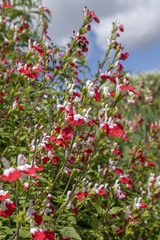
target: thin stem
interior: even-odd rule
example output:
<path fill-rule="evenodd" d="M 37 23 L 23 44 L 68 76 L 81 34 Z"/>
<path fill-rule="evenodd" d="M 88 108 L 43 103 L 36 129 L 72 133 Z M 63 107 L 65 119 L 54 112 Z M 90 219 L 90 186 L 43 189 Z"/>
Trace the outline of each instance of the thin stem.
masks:
<path fill-rule="evenodd" d="M 17 186 L 15 184 L 15 193 L 16 207 L 16 215 L 18 215 L 19 211 L 19 207 L 18 196 L 17 189 L 16 191 Z M 17 222 L 17 231 L 15 237 L 16 235 L 16 240 L 20 239 L 19 238 L 19 226 Z"/>
<path fill-rule="evenodd" d="M 76 135 L 77 131 L 75 131 L 72 141 L 70 149 L 68 154 L 67 155 L 66 159 L 61 168 L 61 164 L 58 172 L 58 175 L 57 173 L 56 177 L 52 185 L 54 188 L 54 185 L 57 180 L 59 176 L 63 170 L 68 160 L 68 158 L 72 150 L 73 145 Z"/>
<path fill-rule="evenodd" d="M 15 235 L 16 237 L 19 232 L 19 228 L 17 231 L 18 232 L 15 232 L 11 238 L 8 240 L 10 240 L 14 239 Z"/>
<path fill-rule="evenodd" d="M 19 226 L 17 230 L 16 240 L 19 240 Z"/>
<path fill-rule="evenodd" d="M 95 148 L 91 156 L 90 155 L 90 159 L 86 163 L 79 176 L 77 179 L 75 184 L 70 194 L 68 199 L 64 205 L 63 204 L 62 208 L 60 208 L 58 212 L 59 212 L 59 214 L 56 220 L 55 225 L 56 227 L 56 224 L 59 220 L 64 210 L 70 201 L 73 195 L 74 191 L 75 191 L 78 184 L 81 179 L 81 178 L 85 172 L 90 162 L 93 158 L 93 157 L 95 154 L 97 150 L 97 145 L 98 147 L 99 139 L 96 144 Z"/>

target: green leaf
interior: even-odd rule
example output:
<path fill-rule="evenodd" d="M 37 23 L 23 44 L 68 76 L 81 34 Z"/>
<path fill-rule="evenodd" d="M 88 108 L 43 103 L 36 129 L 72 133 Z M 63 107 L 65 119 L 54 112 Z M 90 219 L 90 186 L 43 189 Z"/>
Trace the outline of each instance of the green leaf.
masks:
<path fill-rule="evenodd" d="M 9 235 L 13 234 L 13 232 L 10 228 L 6 226 L 2 226 L 1 229 L 1 230 L 3 233 L 4 234 L 5 233 Z"/>
<path fill-rule="evenodd" d="M 54 82 L 52 85 L 56 85 L 60 83 L 57 81 L 58 82 Z"/>
<path fill-rule="evenodd" d="M 21 147 L 20 150 L 22 152 L 26 152 L 26 150 L 27 152 L 26 147 Z"/>
<path fill-rule="evenodd" d="M 63 228 L 61 231 L 60 229 L 61 235 L 62 233 L 65 237 L 69 237 L 72 238 L 76 240 L 81 240 L 81 238 L 73 227 L 67 227 Z"/>
<path fill-rule="evenodd" d="M 44 215 L 43 218 L 43 220 L 48 221 L 52 218 L 51 217 L 46 215 Z"/>
<path fill-rule="evenodd" d="M 20 141 L 24 141 L 22 140 L 26 139 L 27 135 L 23 135 L 25 136 L 20 137 Z"/>
<path fill-rule="evenodd" d="M 99 225 L 99 221 L 95 215 L 92 215 L 92 217 L 91 224 L 94 230 L 96 230 L 97 229 Z"/>
<path fill-rule="evenodd" d="M 76 218 L 73 216 L 69 216 L 68 219 L 68 221 L 73 222 L 71 223 L 76 224 L 77 222 L 76 223 Z"/>
<path fill-rule="evenodd" d="M 112 214 L 116 214 L 123 210 L 123 208 L 119 207 L 114 207 L 108 212 L 112 215 Z"/>
<path fill-rule="evenodd" d="M 30 237 L 30 235 L 29 231 L 27 231 L 23 228 L 22 227 L 19 231 L 19 235 L 24 238 Z"/>
<path fill-rule="evenodd" d="M 1 234 L 0 239 L 1 240 L 5 239 L 6 235 L 2 235 Z"/>
<path fill-rule="evenodd" d="M 98 240 L 104 240 L 103 235 L 99 236 L 98 235 Z"/>
<path fill-rule="evenodd" d="M 95 206 L 95 208 L 99 214 L 102 214 L 103 210 L 101 205 L 98 203 L 93 202 L 90 204 L 92 204 L 94 208 Z"/>

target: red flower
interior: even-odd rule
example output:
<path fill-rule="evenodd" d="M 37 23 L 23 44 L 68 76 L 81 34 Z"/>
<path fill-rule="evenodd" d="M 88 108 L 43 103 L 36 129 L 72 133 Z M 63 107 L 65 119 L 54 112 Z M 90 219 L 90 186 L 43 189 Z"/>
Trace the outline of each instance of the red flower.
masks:
<path fill-rule="evenodd" d="M 125 52 L 127 53 L 121 53 L 119 60 L 120 58 L 120 60 L 124 60 L 128 58 L 129 54 L 130 53 Z"/>
<path fill-rule="evenodd" d="M 99 125 L 98 124 L 98 123 L 95 119 L 91 119 L 88 123 L 87 121 L 88 126 L 91 126 L 89 127 L 93 126 L 93 124 Z"/>
<path fill-rule="evenodd" d="M 24 111 L 24 109 L 19 103 L 15 104 L 18 106 L 21 111 Z"/>
<path fill-rule="evenodd" d="M 88 48 L 86 47 L 82 49 L 82 52 L 87 52 L 88 50 Z"/>
<path fill-rule="evenodd" d="M 93 17 L 93 18 L 95 21 L 95 22 L 99 23 L 100 21 L 97 17 Z"/>
<path fill-rule="evenodd" d="M 10 216 L 13 215 L 13 210 L 10 210 L 8 209 L 4 211 L 2 210 L 0 211 L 0 215 L 5 218 Z"/>
<path fill-rule="evenodd" d="M 122 118 L 120 114 L 114 114 L 112 118 L 114 119 L 117 118 L 121 120 Z"/>
<path fill-rule="evenodd" d="M 31 185 L 32 184 L 26 183 L 23 184 L 24 187 L 23 188 L 24 190 L 29 188 Z"/>
<path fill-rule="evenodd" d="M 7 4 L 3 1 L 3 8 L 10 8 L 8 7 L 14 8 L 14 6 L 12 6 L 8 1 Z"/>
<path fill-rule="evenodd" d="M 0 200 L 4 200 L 9 198 L 10 194 L 9 195 L 8 191 L 0 190 Z"/>
<path fill-rule="evenodd" d="M 72 164 L 75 162 L 76 158 L 71 155 L 69 160 L 67 161 Z"/>
<path fill-rule="evenodd" d="M 144 120 L 141 118 L 137 124 L 136 125 L 136 126 L 140 126 L 140 125 Z"/>
<path fill-rule="evenodd" d="M 50 158 L 47 156 L 43 157 L 42 158 L 42 164 L 46 164 L 49 160 L 50 162 Z"/>
<path fill-rule="evenodd" d="M 27 69 L 26 71 L 24 68 L 20 68 L 18 71 L 21 73 L 25 74 L 27 77 L 32 78 L 38 78 L 38 74 L 36 72 L 32 72 L 29 70 Z"/>
<path fill-rule="evenodd" d="M 44 147 L 43 145 L 43 148 L 49 151 L 52 151 L 53 149 L 52 145 L 47 143 L 46 142 Z M 46 139 L 50 139 L 52 138 L 48 138 Z"/>
<path fill-rule="evenodd" d="M 50 10 L 47 8 L 45 7 L 47 6 L 39 6 L 39 9 L 44 10 L 48 12 L 50 15 Z"/>
<path fill-rule="evenodd" d="M 69 167 L 70 166 L 66 166 L 65 168 L 64 166 L 64 172 L 68 175 L 70 175 L 72 171 Z"/>
<path fill-rule="evenodd" d="M 102 129 L 106 131 L 106 136 L 108 136 L 110 131 L 109 124 L 105 123 L 107 124 L 103 124 Z"/>
<path fill-rule="evenodd" d="M 76 215 L 78 215 L 78 210 L 77 212 L 76 204 L 75 203 L 71 203 L 75 206 L 72 208 L 73 213 Z"/>
<path fill-rule="evenodd" d="M 139 207 L 142 208 L 148 208 L 148 207 L 145 203 L 141 203 Z"/>
<path fill-rule="evenodd" d="M 65 127 L 62 131 L 62 137 L 64 138 L 68 138 L 73 136 L 73 127 L 71 126 L 67 127 Z"/>
<path fill-rule="evenodd" d="M 55 240 L 55 235 L 53 231 L 48 232 L 50 231 L 41 231 L 39 230 L 33 233 L 31 233 L 32 238 L 35 240 Z"/>
<path fill-rule="evenodd" d="M 58 164 L 59 160 L 59 158 L 55 155 L 53 158 L 53 163 L 54 165 Z"/>
<path fill-rule="evenodd" d="M 81 200 L 83 198 L 84 194 L 82 191 L 80 191 L 77 193 L 74 194 L 76 195 L 78 200 Z"/>
<path fill-rule="evenodd" d="M 121 137 L 126 133 L 123 131 L 123 127 L 118 123 L 114 123 L 116 124 L 114 125 L 113 126 L 109 128 L 109 135 L 112 135 L 116 137 Z"/>
<path fill-rule="evenodd" d="M 85 121 L 83 117 L 82 119 L 82 117 L 76 120 L 71 117 L 67 119 L 68 124 L 69 123 L 77 126 L 82 126 L 80 125 L 85 124 Z M 77 115 L 78 115 L 78 114 L 77 113 Z"/>
<path fill-rule="evenodd" d="M 111 81 L 116 84 L 116 79 L 115 81 L 114 77 L 104 74 L 101 74 L 101 78 L 102 80 L 106 80 L 109 79 Z"/>
<path fill-rule="evenodd" d="M 119 87 L 119 88 L 124 89 L 131 91 L 135 90 L 134 89 L 134 87 L 132 86 L 128 86 L 121 84 Z"/>
<path fill-rule="evenodd" d="M 106 197 L 107 197 L 105 193 L 104 189 L 100 189 L 98 194 L 103 196 Z"/>
<path fill-rule="evenodd" d="M 108 79 L 109 77 L 109 76 L 105 74 L 101 74 L 101 79 L 104 80 Z"/>
<path fill-rule="evenodd" d="M 112 150 L 112 153 L 115 153 L 116 155 L 120 155 L 121 158 L 123 158 L 123 156 L 120 150 Z"/>
<path fill-rule="evenodd" d="M 151 130 L 152 129 L 160 128 L 159 127 L 159 125 L 155 124 L 155 126 L 152 122 L 150 125 Z"/>
<path fill-rule="evenodd" d="M 115 93 L 113 92 L 111 92 L 109 93 L 111 97 L 115 97 Z"/>
<path fill-rule="evenodd" d="M 59 138 L 56 139 L 54 135 L 49 136 L 51 137 L 46 137 L 46 139 L 51 139 L 52 141 L 52 143 L 59 144 L 60 147 L 66 147 L 67 146 L 68 147 L 67 143 L 64 141 L 70 141 L 70 139 L 68 139 L 68 138 L 64 140 L 65 139 Z M 53 150 L 53 147 L 49 144 L 46 145 L 50 145 L 50 147 L 46 150 L 53 151 L 48 149 L 50 148 L 51 150 L 51 146 Z M 43 148 L 45 148 L 44 146 Z"/>
<path fill-rule="evenodd" d="M 152 167 L 154 167 L 156 165 L 152 162 L 148 161 L 146 161 L 146 165 Z"/>
<path fill-rule="evenodd" d="M 121 183 L 124 184 L 128 184 L 130 189 L 132 189 L 133 183 L 133 182 L 131 178 L 127 176 L 128 177 L 122 176 L 121 179 Z"/>
<path fill-rule="evenodd" d="M 122 231 L 121 227 L 120 229 L 119 227 L 116 232 L 118 233 L 116 234 L 120 234 Z"/>
<path fill-rule="evenodd" d="M 123 137 L 123 138 L 125 141 L 129 141 L 129 136 L 128 138 L 125 134 Z"/>
<path fill-rule="evenodd" d="M 117 194 L 117 198 L 121 199 L 125 198 L 126 194 L 125 192 L 121 191 L 121 192 Z"/>
<path fill-rule="evenodd" d="M 32 46 L 31 44 L 30 48 L 34 48 L 35 49 L 40 53 L 42 54 L 46 52 L 42 50 L 40 46 Z"/>
<path fill-rule="evenodd" d="M 118 69 L 117 69 L 119 72 L 123 70 L 124 68 L 122 64 L 120 63 L 118 63 Z"/>
<path fill-rule="evenodd" d="M 35 212 L 31 214 L 35 217 L 35 222 L 39 225 L 42 223 L 43 219 L 41 215 L 39 215 Z"/>
<path fill-rule="evenodd" d="M 113 170 L 117 173 L 115 174 L 123 174 L 123 171 L 121 169 L 117 168 L 116 168 Z"/>
<path fill-rule="evenodd" d="M 32 176 L 32 173 L 33 175 L 36 171 L 36 169 L 29 166 L 31 165 L 26 164 L 24 165 L 22 165 L 18 166 L 18 170 L 23 173 L 27 175 Z"/>
<path fill-rule="evenodd" d="M 79 50 L 78 49 L 77 54 L 78 56 L 82 56 L 83 55 L 81 51 Z"/>
<path fill-rule="evenodd" d="M 96 17 L 94 12 L 86 12 L 86 15 L 92 16 L 94 20 L 98 23 L 101 21 Z"/>
<path fill-rule="evenodd" d="M 122 33 L 124 31 L 124 27 L 121 23 L 121 25 L 119 25 L 119 29 Z"/>
<path fill-rule="evenodd" d="M 93 16 L 95 16 L 95 13 L 93 12 L 86 12 L 86 15 Z"/>
<path fill-rule="evenodd" d="M 10 167 L 11 168 L 6 169 L 3 171 L 3 175 L 1 175 L 1 179 L 4 181 L 9 181 L 10 182 L 15 181 L 20 178 L 21 174 L 21 172 L 20 171 L 16 171 L 14 168 Z"/>
<path fill-rule="evenodd" d="M 94 89 L 95 93 L 94 97 L 97 102 L 100 102 L 101 100 L 101 95 L 99 91 L 98 92 L 98 87 L 95 87 Z"/>
<path fill-rule="evenodd" d="M 88 149 L 84 151 L 85 153 L 90 154 L 93 152 L 91 149 Z"/>
<path fill-rule="evenodd" d="M 0 214 L 0 215 L 5 218 L 12 215 L 13 214 L 13 210 L 16 209 L 16 205 L 15 202 L 14 202 L 9 199 L 5 199 L 7 200 L 3 200 L 1 204 L 2 211 L 1 209 Z"/>

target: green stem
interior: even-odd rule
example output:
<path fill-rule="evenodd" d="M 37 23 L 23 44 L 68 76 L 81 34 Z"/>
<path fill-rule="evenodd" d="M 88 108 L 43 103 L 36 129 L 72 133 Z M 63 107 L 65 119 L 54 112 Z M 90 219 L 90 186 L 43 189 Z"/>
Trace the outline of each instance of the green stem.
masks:
<path fill-rule="evenodd" d="M 13 238 L 16 237 L 19 232 L 19 228 L 17 231 L 17 233 L 16 231 L 13 235 L 9 240 L 15 239 Z"/>
<path fill-rule="evenodd" d="M 16 215 L 20 214 L 19 213 L 19 208 L 18 195 L 16 188 L 17 188 L 17 185 L 15 185 L 15 193 L 16 207 Z M 19 227 L 18 223 L 16 223 L 17 225 L 17 231 L 15 235 L 16 236 L 16 240 L 19 240 Z M 11 237 L 11 239 L 12 239 L 12 238 Z"/>
<path fill-rule="evenodd" d="M 75 191 L 78 184 L 85 172 L 87 168 L 91 161 L 92 159 L 93 161 L 93 156 L 94 156 L 97 150 L 97 145 L 98 147 L 99 139 L 96 144 L 95 148 L 91 156 L 90 155 L 90 159 L 86 163 L 79 176 L 77 179 L 75 184 L 70 194 L 68 199 L 65 204 L 61 207 L 57 213 L 59 213 L 59 214 L 55 222 L 55 227 L 58 222 L 64 210 L 70 201 L 73 195 L 74 191 Z"/>
<path fill-rule="evenodd" d="M 63 170 L 68 160 L 68 158 L 72 150 L 73 145 L 76 135 L 77 131 L 75 131 L 72 141 L 70 149 L 68 154 L 67 155 L 66 159 L 61 168 L 61 164 L 59 170 L 58 169 L 58 174 L 57 174 L 55 179 L 52 185 L 53 188 L 54 186 L 54 185 L 57 180 L 59 176 Z"/>

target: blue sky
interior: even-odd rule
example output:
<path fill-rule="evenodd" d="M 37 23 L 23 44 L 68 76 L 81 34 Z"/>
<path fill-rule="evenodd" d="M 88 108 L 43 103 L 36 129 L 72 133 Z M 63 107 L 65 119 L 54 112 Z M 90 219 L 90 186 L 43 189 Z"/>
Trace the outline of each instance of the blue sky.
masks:
<path fill-rule="evenodd" d="M 121 34 L 120 41 L 124 47 L 124 52 L 129 52 L 129 58 L 122 62 L 126 70 L 136 74 L 140 71 L 140 72 L 160 71 L 160 63 L 159 59 L 160 51 L 160 33 L 159 29 L 160 17 L 159 11 L 160 7 L 160 0 L 98 0 L 42 0 L 45 5 L 49 8 L 52 14 L 52 20 L 49 29 L 49 34 L 55 43 L 64 46 L 69 40 L 73 30 L 77 31 L 82 22 L 83 16 L 83 9 L 86 5 L 89 9 L 94 11 L 100 20 L 100 24 L 93 23 L 92 28 L 92 33 L 89 34 L 88 38 L 90 41 L 90 51 L 87 55 L 89 65 L 94 73 L 97 66 L 97 61 L 102 59 L 102 57 L 107 45 L 107 38 L 109 38 L 112 26 L 112 21 L 117 20 L 124 25 L 124 33 Z"/>
<path fill-rule="evenodd" d="M 159 71 L 160 73 L 160 41 L 156 43 L 150 44 L 142 48 L 137 48 L 128 50 L 129 54 L 129 57 L 124 61 L 120 61 L 123 65 L 125 70 L 134 74 L 138 74 L 140 72 L 144 72 Z M 104 54 L 103 50 L 99 48 L 95 41 L 92 41 L 92 44 L 91 49 L 95 50 L 90 53 L 88 53 L 88 62 L 91 67 L 92 73 L 96 72 L 97 68 L 97 61 L 101 61 L 101 59 L 103 59 Z M 124 53 L 125 51 L 125 46 L 124 48 Z"/>
<path fill-rule="evenodd" d="M 152 44 L 143 49 L 135 49 L 130 51 L 129 53 L 130 55 L 128 59 L 126 60 L 124 65 L 126 70 L 130 71 L 134 73 L 142 72 L 159 71 L 160 71 L 160 42 L 158 43 Z"/>

